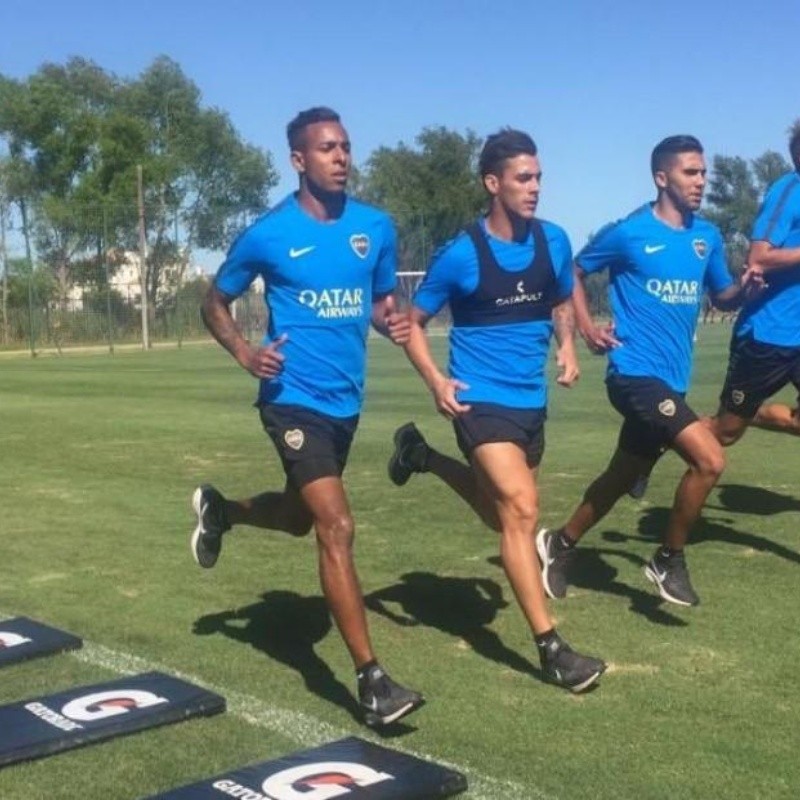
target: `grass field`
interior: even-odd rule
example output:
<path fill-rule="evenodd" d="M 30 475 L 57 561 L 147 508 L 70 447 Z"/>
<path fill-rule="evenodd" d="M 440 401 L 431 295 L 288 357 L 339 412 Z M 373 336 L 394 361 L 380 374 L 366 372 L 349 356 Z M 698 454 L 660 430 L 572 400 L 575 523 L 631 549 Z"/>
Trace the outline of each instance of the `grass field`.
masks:
<path fill-rule="evenodd" d="M 800 702 L 795 684 L 800 645 L 797 629 L 800 568 L 800 441 L 752 430 L 729 454 L 729 466 L 693 535 L 688 557 L 702 606 L 688 610 L 661 605 L 641 571 L 664 524 L 681 465 L 671 454 L 659 465 L 644 501 L 625 500 L 585 539 L 576 586 L 553 608 L 565 637 L 611 664 L 598 690 L 577 698 L 541 682 L 530 638 L 497 561 L 497 540 L 432 476 L 415 476 L 403 490 L 392 486 L 384 474 L 391 432 L 412 417 L 435 444 L 455 454 L 451 433 L 400 352 L 381 341 L 373 343 L 366 405 L 346 476 L 357 523 L 357 553 L 374 641 L 384 662 L 398 679 L 424 691 L 429 703 L 399 731 L 381 741 L 354 717 L 352 668 L 319 594 L 314 541 L 240 528 L 227 541 L 217 569 L 202 572 L 192 561 L 187 542 L 195 521 L 187 502 L 196 483 L 209 480 L 231 496 L 254 494 L 283 480 L 251 405 L 255 385 L 220 349 L 210 345 L 145 353 L 0 358 L 0 619 L 25 614 L 85 637 L 85 649 L 6 668 L 0 674 L 0 703 L 156 668 L 194 680 L 228 697 L 228 714 L 158 729 L 0 771 L 1 800 L 137 798 L 352 733 L 453 765 L 468 774 L 473 799 L 662 798 L 796 798 L 800 792 Z M 603 361 L 584 356 L 581 383 L 571 391 L 553 389 L 541 486 L 543 524 L 560 523 L 613 450 L 619 424 L 602 387 Z M 691 401 L 698 411 L 712 411 L 724 373 L 729 326 L 701 328 Z"/>

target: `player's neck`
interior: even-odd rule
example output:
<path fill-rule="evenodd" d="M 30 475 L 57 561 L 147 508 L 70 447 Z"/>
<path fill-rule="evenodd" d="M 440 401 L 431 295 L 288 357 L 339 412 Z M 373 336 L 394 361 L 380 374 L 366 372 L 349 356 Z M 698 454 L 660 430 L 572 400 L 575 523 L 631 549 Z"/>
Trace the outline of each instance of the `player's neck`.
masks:
<path fill-rule="evenodd" d="M 521 242 L 526 241 L 530 233 L 530 220 L 508 214 L 493 207 L 484 219 L 485 228 L 490 235 L 501 240 Z"/>
<path fill-rule="evenodd" d="M 655 217 L 670 227 L 677 229 L 681 229 L 689 227 L 692 217 L 692 212 L 679 209 L 666 194 L 661 194 L 652 205 L 652 212 Z"/>
<path fill-rule="evenodd" d="M 338 220 L 343 213 L 346 200 L 345 192 L 329 193 L 310 187 L 306 184 L 302 184 L 296 195 L 298 204 L 311 217 L 321 222 L 330 222 Z"/>

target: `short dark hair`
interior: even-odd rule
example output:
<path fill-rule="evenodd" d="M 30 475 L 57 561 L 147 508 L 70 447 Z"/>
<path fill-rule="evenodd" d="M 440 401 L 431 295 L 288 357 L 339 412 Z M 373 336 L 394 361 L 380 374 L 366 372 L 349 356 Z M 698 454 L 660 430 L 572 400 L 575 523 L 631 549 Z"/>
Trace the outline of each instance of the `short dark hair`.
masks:
<path fill-rule="evenodd" d="M 800 171 L 800 118 L 793 123 L 789 130 L 790 135 L 789 148 L 790 153 L 795 169 Z"/>
<path fill-rule="evenodd" d="M 528 134 L 521 131 L 506 127 L 487 137 L 479 157 L 479 171 L 482 178 L 489 174 L 497 174 L 505 160 L 524 154 L 536 156 L 538 151 L 535 142 Z"/>
<path fill-rule="evenodd" d="M 306 127 L 313 124 L 321 122 L 329 122 L 340 123 L 341 121 L 339 114 L 329 107 L 321 106 L 310 108 L 300 112 L 288 123 L 286 131 L 290 150 L 296 150 L 302 146 L 302 138 Z"/>
<path fill-rule="evenodd" d="M 666 170 L 676 155 L 688 152 L 703 154 L 704 150 L 700 142 L 696 137 L 689 135 L 676 135 L 667 137 L 657 144 L 651 153 L 651 171 L 655 176 L 656 172 Z"/>

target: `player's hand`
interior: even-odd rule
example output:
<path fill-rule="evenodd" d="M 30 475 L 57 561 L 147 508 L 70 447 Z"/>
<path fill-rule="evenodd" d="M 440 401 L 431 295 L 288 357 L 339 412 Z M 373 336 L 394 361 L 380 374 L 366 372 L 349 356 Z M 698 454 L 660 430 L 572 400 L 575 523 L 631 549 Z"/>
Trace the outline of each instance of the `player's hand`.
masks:
<path fill-rule="evenodd" d="M 243 367 L 255 377 L 262 379 L 267 379 L 275 377 L 282 371 L 285 357 L 280 351 L 281 347 L 289 338 L 287 334 L 281 334 L 278 338 L 263 346 L 250 349 L 241 363 Z"/>
<path fill-rule="evenodd" d="M 621 342 L 614 336 L 614 323 L 612 322 L 605 325 L 593 325 L 581 330 L 580 332 L 589 350 L 595 354 L 603 354 L 616 347 L 620 346 Z"/>
<path fill-rule="evenodd" d="M 437 411 L 450 420 L 461 414 L 468 412 L 472 407 L 467 404 L 460 404 L 455 395 L 458 391 L 468 389 L 468 385 L 460 381 L 450 378 L 444 378 L 431 389 L 434 396 Z"/>
<path fill-rule="evenodd" d="M 740 284 L 746 300 L 748 300 L 760 294 L 768 285 L 765 277 L 763 268 L 759 266 L 746 266 L 740 277 Z"/>
<path fill-rule="evenodd" d="M 574 347 L 571 346 L 559 348 L 556 355 L 556 361 L 558 369 L 558 374 L 556 380 L 559 385 L 569 388 L 577 381 L 580 375 L 580 371 Z"/>
<path fill-rule="evenodd" d="M 411 329 L 410 315 L 406 312 L 393 311 L 385 316 L 385 323 L 388 337 L 393 344 L 401 346 L 405 344 L 409 341 Z"/>

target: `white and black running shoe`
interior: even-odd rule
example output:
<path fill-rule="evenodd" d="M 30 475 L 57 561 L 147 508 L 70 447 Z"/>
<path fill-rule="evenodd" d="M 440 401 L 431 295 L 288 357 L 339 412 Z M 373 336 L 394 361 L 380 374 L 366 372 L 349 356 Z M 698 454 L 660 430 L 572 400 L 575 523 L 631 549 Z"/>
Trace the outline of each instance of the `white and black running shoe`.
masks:
<path fill-rule="evenodd" d="M 546 644 L 538 646 L 543 673 L 546 680 L 554 684 L 565 688 L 574 693 L 580 693 L 594 685 L 606 669 L 606 664 L 600 659 L 580 654 L 574 651 L 560 635 L 556 633 Z"/>
<path fill-rule="evenodd" d="M 190 545 L 195 560 L 202 568 L 211 569 L 216 563 L 220 553 L 222 541 L 222 534 L 230 528 L 225 511 L 225 497 L 211 485 L 201 485 L 195 491 L 192 498 L 192 507 L 197 516 L 197 524 L 192 535 Z"/>
<path fill-rule="evenodd" d="M 699 604 L 700 600 L 691 583 L 688 570 L 683 552 L 674 552 L 666 557 L 659 548 L 645 567 L 644 571 L 647 578 L 656 585 L 662 598 L 672 603 L 683 606 L 694 606 Z"/>
<path fill-rule="evenodd" d="M 553 599 L 560 599 L 566 596 L 568 584 L 568 572 L 574 560 L 575 548 L 567 548 L 560 546 L 557 540 L 558 532 L 541 528 L 536 536 L 536 547 L 541 566 L 543 584 L 547 595 Z"/>
<path fill-rule="evenodd" d="M 391 481 L 398 486 L 404 485 L 409 479 L 412 473 L 425 471 L 429 447 L 424 438 L 412 421 L 400 427 L 395 431 L 393 439 L 395 448 L 388 462 L 388 474 Z"/>
<path fill-rule="evenodd" d="M 358 675 L 358 691 L 359 701 L 365 715 L 366 724 L 372 727 L 388 725 L 398 720 L 422 706 L 425 701 L 421 694 L 400 685 L 393 681 L 380 665 L 374 664 L 364 673 Z"/>

